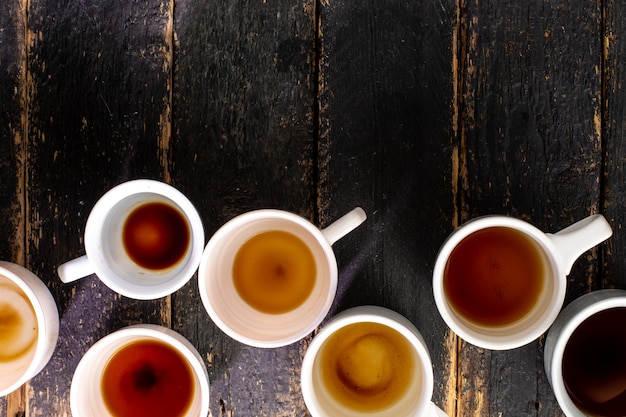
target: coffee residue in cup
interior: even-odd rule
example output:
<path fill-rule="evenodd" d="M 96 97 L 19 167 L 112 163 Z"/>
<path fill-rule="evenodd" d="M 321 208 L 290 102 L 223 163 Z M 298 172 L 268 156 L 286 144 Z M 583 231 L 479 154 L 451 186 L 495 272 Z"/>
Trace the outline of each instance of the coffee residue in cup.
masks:
<path fill-rule="evenodd" d="M 27 354 L 36 345 L 38 329 L 37 320 L 34 309 L 27 296 L 18 286 L 7 278 L 0 276 L 0 363 L 7 363 L 18 359 Z"/>

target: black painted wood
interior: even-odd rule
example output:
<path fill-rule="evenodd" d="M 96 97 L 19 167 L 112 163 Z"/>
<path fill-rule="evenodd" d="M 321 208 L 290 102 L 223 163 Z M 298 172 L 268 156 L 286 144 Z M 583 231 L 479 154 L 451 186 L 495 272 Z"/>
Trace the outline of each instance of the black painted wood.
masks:
<path fill-rule="evenodd" d="M 606 159 L 605 166 L 602 201 L 607 218 L 611 221 L 615 233 L 603 250 L 602 254 L 603 278 L 602 287 L 626 289 L 626 244 L 623 230 L 626 223 L 626 215 L 624 194 L 626 190 L 625 163 L 626 150 L 624 143 L 626 112 L 626 104 L 623 98 L 625 93 L 626 79 L 626 43 L 620 40 L 626 33 L 626 23 L 621 15 L 621 3 L 609 0 L 606 4 L 606 18 L 602 40 L 604 64 L 603 68 L 604 83 L 603 88 L 605 92 L 602 103 L 602 133 L 605 140 L 604 154 Z"/>

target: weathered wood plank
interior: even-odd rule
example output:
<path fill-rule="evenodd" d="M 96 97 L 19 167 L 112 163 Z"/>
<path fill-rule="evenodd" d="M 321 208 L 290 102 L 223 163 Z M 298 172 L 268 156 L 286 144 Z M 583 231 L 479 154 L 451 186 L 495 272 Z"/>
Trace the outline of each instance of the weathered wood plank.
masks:
<path fill-rule="evenodd" d="M 170 101 L 171 55 L 168 48 L 168 26 L 171 20 L 169 3 L 158 0 L 110 1 L 76 1 L 66 2 L 40 0 L 30 2 L 28 72 L 29 80 L 27 194 L 27 265 L 46 281 L 57 301 L 62 320 L 58 347 L 48 367 L 31 382 L 30 416 L 69 416 L 69 388 L 74 369 L 84 352 L 98 339 L 125 325 L 138 322 L 169 324 L 169 299 L 165 298 L 151 302 L 139 302 L 122 297 L 107 288 L 93 275 L 72 285 L 62 284 L 56 275 L 56 265 L 83 254 L 82 237 L 87 216 L 99 197 L 117 183 L 137 177 L 162 178 L 167 170 L 162 161 L 163 138 Z"/>
<path fill-rule="evenodd" d="M 626 222 L 626 198 L 626 144 L 624 140 L 626 132 L 626 103 L 624 99 L 626 83 L 626 24 L 623 14 L 623 5 L 616 1 L 606 1 L 606 19 L 603 40 L 603 52 L 604 64 L 603 73 L 605 80 L 604 88 L 605 94 L 602 103 L 603 108 L 602 131 L 605 142 L 604 154 L 606 155 L 604 185 L 604 210 L 614 229 L 614 234 L 606 246 L 603 255 L 603 287 L 626 289 L 626 254 L 625 249 L 626 243 L 624 233 Z"/>
<path fill-rule="evenodd" d="M 172 181 L 187 193 L 198 208 L 204 221 L 207 239 L 225 222 L 236 215 L 254 209 L 272 207 L 291 211 L 313 220 L 315 211 L 315 153 L 317 146 L 314 135 L 314 47 L 315 41 L 314 2 L 261 1 L 237 0 L 233 2 L 185 0 L 176 2 L 175 15 L 176 46 L 175 51 L 172 166 Z M 293 416 L 306 414 L 299 388 L 299 367 L 306 342 L 296 343 L 285 348 L 265 350 L 248 347 L 230 339 L 213 324 L 202 307 L 195 280 L 172 297 L 173 327 L 193 341 L 206 358 L 211 381 L 211 415 L 216 416 Z"/>
<path fill-rule="evenodd" d="M 600 41 L 601 15 L 598 3 L 481 1 L 463 3 L 459 55 L 462 65 L 460 169 L 462 177 L 461 210 L 463 221 L 482 214 L 498 213 L 520 217 L 548 232 L 555 232 L 571 223 L 599 210 L 601 149 L 599 128 L 601 84 L 600 70 Z M 490 352 L 462 343 L 460 349 L 459 393 L 459 416 L 498 415 L 532 416 L 561 415 L 543 372 L 542 343 L 538 341 L 515 351 Z M 595 287 L 598 276 L 596 251 L 590 251 L 576 263 L 568 282 L 568 301 Z"/>
<path fill-rule="evenodd" d="M 365 224 L 335 246 L 340 268 L 340 294 L 335 304 L 335 312 L 357 305 L 372 304 L 385 306 L 407 316 L 425 336 L 434 362 L 435 382 L 434 401 L 454 416 L 456 356 L 453 340 L 436 310 L 432 293 L 432 269 L 437 252 L 446 235 L 452 230 L 454 218 L 454 192 L 453 151 L 456 145 L 456 132 L 454 128 L 454 68 L 451 48 L 456 20 L 455 2 L 351 1 L 322 2 L 320 13 L 320 130 L 319 183 L 320 221 L 326 224 L 354 206 L 361 205 L 369 216 Z"/>
<path fill-rule="evenodd" d="M 24 144 L 25 129 L 23 116 L 24 112 L 25 80 L 25 53 L 26 47 L 24 35 L 26 24 L 26 15 L 22 2 L 18 0 L 4 2 L 0 10 L 0 197 L 0 216 L 3 220 L 0 224 L 0 236 L 4 237 L 0 243 L 0 259 L 24 265 L 25 259 L 24 235 L 25 237 L 24 162 L 25 149 Z M 0 415 L 12 416 L 19 412 L 26 411 L 27 405 L 26 386 L 0 399 Z"/>
<path fill-rule="evenodd" d="M 0 259 L 20 264 L 24 263 L 24 230 L 25 226 L 24 215 L 24 126 L 23 113 L 25 84 L 24 80 L 24 54 L 25 48 L 24 33 L 26 20 L 24 11 L 19 0 L 6 2 L 0 11 L 0 173 L 0 216 L 3 220 L 0 224 L 0 235 L 4 237 L 0 241 Z"/>

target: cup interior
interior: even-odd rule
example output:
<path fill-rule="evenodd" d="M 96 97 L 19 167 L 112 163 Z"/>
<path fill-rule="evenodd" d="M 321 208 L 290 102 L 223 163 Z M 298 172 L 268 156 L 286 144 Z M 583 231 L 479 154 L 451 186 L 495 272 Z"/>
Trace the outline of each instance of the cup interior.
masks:
<path fill-rule="evenodd" d="M 512 349 L 529 343 L 546 332 L 557 316 L 564 300 L 566 281 L 552 253 L 551 245 L 545 234 L 526 222 L 513 218 L 498 216 L 486 216 L 467 223 L 451 234 L 440 250 L 434 270 L 433 288 L 437 306 L 444 320 L 453 331 L 468 342 L 480 347 L 496 350 Z M 483 324 L 470 320 L 452 306 L 444 289 L 444 272 L 452 251 L 465 239 L 474 233 L 489 227 L 505 227 L 524 233 L 540 253 L 543 274 L 543 278 L 537 299 L 529 310 L 520 318 L 510 323 L 496 326 Z"/>
<path fill-rule="evenodd" d="M 415 327 L 404 317 L 392 311 L 380 307 L 368 306 L 360 306 L 345 311 L 332 318 L 314 338 L 308 348 L 303 361 L 301 375 L 302 390 L 306 405 L 313 416 L 318 417 L 344 416 L 349 417 L 361 417 L 365 415 L 372 417 L 380 417 L 393 415 L 402 416 L 423 416 L 430 405 L 433 389 L 433 373 L 429 354 L 423 339 Z M 415 368 L 412 373 L 410 383 L 406 392 L 396 403 L 384 409 L 365 412 L 349 408 L 336 399 L 324 382 L 323 369 L 321 357 L 326 345 L 335 333 L 346 327 L 356 323 L 376 323 L 387 326 L 401 334 L 410 343 Z"/>
<path fill-rule="evenodd" d="M 201 257 L 204 244 L 204 231 L 199 215 L 191 203 L 178 191 L 166 184 L 148 180 L 138 180 L 125 183 L 113 189 L 103 196 L 94 207 L 88 219 L 85 234 L 85 244 L 87 255 L 100 279 L 107 285 L 121 294 L 140 299 L 156 298 L 167 295 L 184 285 L 191 277 L 197 268 Z M 134 262 L 125 250 L 123 236 L 124 226 L 130 214 L 139 207 L 148 203 L 163 203 L 173 208 L 183 217 L 188 228 L 189 242 L 181 260 L 169 267 L 162 269 L 148 269 Z"/>
<path fill-rule="evenodd" d="M 56 346 L 59 328 L 59 319 L 55 301 L 46 286 L 33 273 L 18 265 L 0 261 L 0 317 L 3 311 L 9 314 L 17 314 L 21 322 L 36 326 L 36 333 L 28 335 L 22 332 L 17 326 L 14 330 L 19 333 L 9 335 L 10 340 L 3 342 L 3 348 L 11 352 L 11 357 L 0 361 L 0 397 L 10 393 L 41 371 L 48 362 Z M 12 344 L 16 350 L 11 349 L 7 344 Z"/>
<path fill-rule="evenodd" d="M 586 320 L 595 314 L 608 309 L 626 307 L 626 291 L 615 289 L 605 289 L 591 292 L 580 297 L 568 305 L 561 313 L 548 333 L 546 339 L 544 353 L 544 364 L 547 376 L 559 405 L 566 414 L 571 417 L 589 417 L 589 415 L 579 409 L 569 395 L 563 377 L 563 357 L 570 338 L 577 328 Z"/>
<path fill-rule="evenodd" d="M 212 320 L 227 334 L 235 339 L 252 346 L 265 347 L 275 347 L 290 344 L 309 334 L 325 317 L 333 301 L 337 285 L 337 265 L 331 246 L 319 230 L 309 222 L 297 215 L 277 210 L 259 210 L 244 214 L 233 219 L 220 228 L 213 236 L 207 245 L 199 268 L 199 288 L 203 303 Z M 256 235 L 270 231 L 282 231 L 291 233 L 301 239 L 310 249 L 315 261 L 317 274 L 312 292 L 304 302 L 293 310 L 279 314 L 265 313 L 253 308 L 239 295 L 232 278 L 233 266 L 236 254 L 243 244 Z"/>
<path fill-rule="evenodd" d="M 111 357 L 122 348 L 130 343 L 145 340 L 155 340 L 163 342 L 172 347 L 185 358 L 193 372 L 194 385 L 192 402 L 187 411 L 182 417 L 194 417 L 207 414 L 209 410 L 209 388 L 207 372 L 201 357 L 190 342 L 174 331 L 159 326 L 142 324 L 127 327 L 110 334 L 96 342 L 84 355 L 76 368 L 72 381 L 70 395 L 70 402 L 72 413 L 75 417 L 107 416 L 111 415 L 103 399 L 102 390 L 103 373 Z"/>

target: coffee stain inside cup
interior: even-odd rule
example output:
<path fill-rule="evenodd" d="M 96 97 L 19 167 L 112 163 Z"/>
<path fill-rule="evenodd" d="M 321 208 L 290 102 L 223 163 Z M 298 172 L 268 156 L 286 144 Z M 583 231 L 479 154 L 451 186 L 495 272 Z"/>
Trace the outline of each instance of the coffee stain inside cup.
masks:
<path fill-rule="evenodd" d="M 348 410 L 361 412 L 377 412 L 391 407 L 407 395 L 415 377 L 417 362 L 411 344 L 402 334 L 390 327 L 378 323 L 364 322 L 349 325 L 339 330 L 328 339 L 320 351 L 319 358 L 323 383 L 330 396 Z"/>
<path fill-rule="evenodd" d="M 19 287 L 7 278 L 0 276 L 0 363 L 9 363 L 23 358 L 36 345 L 37 339 L 38 327 L 36 315 L 34 309 L 27 296 Z"/>
<path fill-rule="evenodd" d="M 626 415 L 626 331 L 623 324 L 626 320 L 626 307 L 618 307 L 601 311 L 584 320 L 572 334 L 567 342 L 563 355 L 562 371 L 563 375 L 563 382 L 572 401 L 581 409 L 593 415 L 608 417 L 620 417 Z"/>
<path fill-rule="evenodd" d="M 316 262 L 310 248 L 298 237 L 293 234 L 279 230 L 271 230 L 254 236 L 244 243 L 235 256 L 232 272 L 234 285 L 240 297 L 249 305 L 259 311 L 270 314 L 277 314 L 286 313 L 298 307 L 304 303 L 312 292 L 315 285 L 317 274 Z"/>

